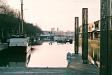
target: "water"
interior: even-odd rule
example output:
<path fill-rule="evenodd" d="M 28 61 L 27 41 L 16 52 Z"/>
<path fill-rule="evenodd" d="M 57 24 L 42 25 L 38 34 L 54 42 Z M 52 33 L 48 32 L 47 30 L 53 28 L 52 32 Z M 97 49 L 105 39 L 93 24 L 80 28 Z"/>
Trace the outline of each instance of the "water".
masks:
<path fill-rule="evenodd" d="M 31 57 L 30 61 L 28 65 L 28 67 L 66 67 L 67 66 L 67 62 L 66 57 L 67 52 L 69 52 L 73 53 L 74 51 L 73 47 L 74 48 L 73 44 L 60 44 L 54 43 L 51 45 L 49 45 L 49 42 L 44 42 L 43 45 L 39 45 L 33 46 L 34 49 L 31 55 Z"/>

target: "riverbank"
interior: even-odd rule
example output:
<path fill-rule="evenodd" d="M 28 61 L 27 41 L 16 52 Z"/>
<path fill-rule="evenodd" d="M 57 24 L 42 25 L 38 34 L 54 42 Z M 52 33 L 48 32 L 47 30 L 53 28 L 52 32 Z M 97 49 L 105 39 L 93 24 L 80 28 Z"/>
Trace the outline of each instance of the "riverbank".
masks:
<path fill-rule="evenodd" d="M 92 63 L 94 64 L 98 67 L 100 67 L 100 39 L 96 39 L 90 40 L 89 38 L 88 50 L 89 56 L 92 60 L 93 59 L 94 62 Z"/>
<path fill-rule="evenodd" d="M 88 39 L 88 59 L 91 60 L 91 63 L 94 64 L 99 68 L 100 66 L 100 61 L 99 63 L 100 59 L 100 39 L 98 38 L 94 38 L 96 39 Z M 79 42 L 79 46 L 82 46 L 82 39 L 80 38 Z"/>

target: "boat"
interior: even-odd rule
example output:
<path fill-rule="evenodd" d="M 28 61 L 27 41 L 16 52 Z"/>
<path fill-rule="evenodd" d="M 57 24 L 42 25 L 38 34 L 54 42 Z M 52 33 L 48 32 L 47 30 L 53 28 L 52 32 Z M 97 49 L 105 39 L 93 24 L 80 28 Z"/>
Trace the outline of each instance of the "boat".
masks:
<path fill-rule="evenodd" d="M 6 64 L 10 67 L 27 67 L 28 64 L 30 60 L 31 54 L 31 47 L 29 43 L 29 37 L 28 37 L 21 35 L 15 35 L 13 36 L 9 39 L 8 48 L 2 51 L 3 59 L 5 57 L 4 61 L 2 62 L 8 63 Z"/>
<path fill-rule="evenodd" d="M 22 31 L 18 32 L 22 34 L 17 35 L 12 35 L 8 41 L 8 48 L 1 51 L 0 52 L 0 60 L 1 58 L 0 62 L 0 66 L 4 66 L 15 67 L 27 67 L 28 64 L 30 60 L 31 54 L 31 48 L 30 44 L 29 37 L 28 37 L 25 35 L 23 35 L 24 32 L 23 31 L 24 28 L 23 27 L 24 22 L 23 17 L 23 0 L 21 0 L 21 17 L 20 15 L 21 19 L 20 18 L 21 25 L 21 29 L 20 30 Z"/>
<path fill-rule="evenodd" d="M 19 66 L 23 66 L 27 66 L 30 60 L 31 54 L 31 48 L 30 44 L 29 37 L 28 37 L 21 35 L 16 35 L 12 36 L 9 40 L 9 46 L 7 50 L 8 54 L 8 58 L 10 65 L 10 66 L 14 66 L 13 65 L 10 64 L 14 63 L 12 64 L 18 63 L 19 63 Z M 15 66 L 18 66 L 17 64 Z"/>
<path fill-rule="evenodd" d="M 39 38 L 41 37 L 36 38 L 38 37 L 34 38 L 31 38 L 31 45 L 42 45 L 43 41 Z"/>

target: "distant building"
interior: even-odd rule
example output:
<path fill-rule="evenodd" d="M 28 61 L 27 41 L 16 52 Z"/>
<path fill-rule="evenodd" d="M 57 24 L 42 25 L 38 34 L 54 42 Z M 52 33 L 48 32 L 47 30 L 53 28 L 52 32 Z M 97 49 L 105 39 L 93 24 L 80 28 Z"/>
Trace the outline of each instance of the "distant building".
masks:
<path fill-rule="evenodd" d="M 43 31 L 43 32 L 40 36 L 41 40 L 48 41 L 52 40 L 51 39 L 51 36 L 53 36 L 51 33 L 51 31 Z"/>
<path fill-rule="evenodd" d="M 94 22 L 95 26 L 95 28 L 93 32 L 94 36 L 94 38 L 99 38 L 100 36 L 100 20 Z"/>
<path fill-rule="evenodd" d="M 68 32 L 60 31 L 43 31 L 43 34 L 41 34 L 41 38 L 44 40 L 48 40 L 48 41 L 52 40 L 55 41 L 59 39 L 73 39 L 74 35 L 74 32 L 66 31 Z"/>
<path fill-rule="evenodd" d="M 92 22 L 94 23 L 89 23 L 88 26 L 88 38 L 92 39 L 97 38 L 101 37 L 100 36 L 100 20 L 96 21 Z M 82 37 L 82 24 L 79 28 L 80 32 L 79 30 L 80 34 L 79 36 Z"/>

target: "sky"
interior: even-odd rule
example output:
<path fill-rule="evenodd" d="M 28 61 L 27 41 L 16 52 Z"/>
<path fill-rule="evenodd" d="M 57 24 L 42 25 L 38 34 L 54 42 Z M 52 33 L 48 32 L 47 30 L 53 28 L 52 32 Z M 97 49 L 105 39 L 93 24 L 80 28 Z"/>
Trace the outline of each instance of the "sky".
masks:
<path fill-rule="evenodd" d="M 100 19 L 100 0 L 23 0 L 24 4 L 24 20 L 27 22 L 32 23 L 39 26 L 42 30 L 51 30 L 51 28 L 55 28 L 55 31 L 58 27 L 60 29 L 58 30 L 69 31 L 74 31 L 74 17 L 79 17 L 79 25 L 83 24 L 82 23 L 82 8 L 88 8 L 88 19 L 89 23 L 91 23 L 95 21 Z M 20 0 L 7 0 L 7 1 L 11 8 L 13 8 L 17 10 L 20 10 Z"/>

